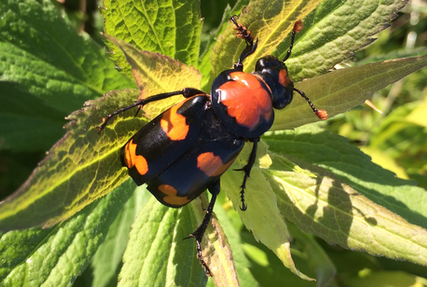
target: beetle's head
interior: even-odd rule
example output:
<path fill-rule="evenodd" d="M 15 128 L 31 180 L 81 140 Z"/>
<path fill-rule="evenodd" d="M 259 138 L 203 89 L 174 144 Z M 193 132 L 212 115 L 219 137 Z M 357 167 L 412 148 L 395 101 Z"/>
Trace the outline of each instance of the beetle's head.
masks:
<path fill-rule="evenodd" d="M 293 83 L 289 77 L 287 68 L 284 62 L 279 60 L 278 58 L 272 55 L 268 55 L 259 59 L 256 64 L 255 70 L 254 74 L 260 76 L 268 86 L 271 90 L 273 106 L 276 109 L 282 109 L 288 105 L 292 101 L 293 95 L 293 91 L 294 87 Z"/>

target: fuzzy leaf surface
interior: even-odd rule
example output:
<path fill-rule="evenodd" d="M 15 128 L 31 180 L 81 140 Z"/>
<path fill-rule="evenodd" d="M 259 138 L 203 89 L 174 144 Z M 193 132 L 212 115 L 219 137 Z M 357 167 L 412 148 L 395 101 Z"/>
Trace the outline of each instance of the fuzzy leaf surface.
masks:
<path fill-rule="evenodd" d="M 390 26 L 391 21 L 397 16 L 397 12 L 405 6 L 408 1 L 404 0 L 358 0 L 354 1 L 324 0 L 318 7 L 303 20 L 305 27 L 297 36 L 296 43 L 293 50 L 292 55 L 286 63 L 294 81 L 299 81 L 305 78 L 311 78 L 317 75 L 324 74 L 338 63 L 351 57 L 354 52 L 372 43 L 375 39 L 378 33 Z M 285 42 L 278 46 L 274 54 L 281 58 L 283 58 L 289 46 L 289 42 Z"/>
<path fill-rule="evenodd" d="M 264 137 L 269 145 L 269 149 L 276 154 L 271 156 L 273 165 L 262 171 L 276 192 L 279 208 L 285 217 L 296 223 L 301 229 L 347 248 L 365 250 L 370 253 L 396 259 L 404 259 L 421 264 L 426 261 L 427 247 L 422 237 L 426 236 L 425 190 L 412 186 L 410 182 L 395 178 L 392 173 L 384 170 L 374 164 L 356 148 L 342 143 L 338 136 L 331 136 L 328 140 L 323 132 L 300 129 L 295 132 L 289 132 Z M 291 154 L 292 161 L 310 172 L 290 171 L 277 164 L 286 160 L 287 154 Z M 337 178 L 327 171 L 307 163 L 311 162 L 333 171 Z M 321 162 L 324 157 L 327 162 Z M 310 152 L 306 153 L 309 146 Z M 378 191 L 383 192 L 382 196 Z"/>
<path fill-rule="evenodd" d="M 8 0 L 0 2 L 0 13 L 2 17 L 0 21 L 0 61 L 1 81 L 16 82 L 20 83 L 22 89 L 41 99 L 51 107 L 69 113 L 80 108 L 83 101 L 99 97 L 106 92 L 118 88 L 133 87 L 133 83 L 113 70 L 111 61 L 106 57 L 104 52 L 85 34 L 81 36 L 77 35 L 68 21 L 49 1 L 28 1 L 20 2 Z"/>
<path fill-rule="evenodd" d="M 63 118 L 73 111 L 79 109 L 86 100 L 98 98 L 106 92 L 120 88 L 134 88 L 136 84 L 113 69 L 114 64 L 107 57 L 104 50 L 100 47 L 86 34 L 78 35 L 67 17 L 61 14 L 55 6 L 49 1 L 15 1 L 5 0 L 0 3 L 0 78 L 0 88 L 2 92 L 0 96 L 0 139 L 3 149 L 18 151 L 48 150 L 57 139 L 64 135 L 62 127 L 66 122 Z"/>
<path fill-rule="evenodd" d="M 93 286 L 105 287 L 117 285 L 119 272 L 122 265 L 123 255 L 129 241 L 129 231 L 139 212 L 152 196 L 151 193 L 147 192 L 144 187 L 137 187 L 134 191 L 132 196 L 121 209 L 115 220 L 110 227 L 103 243 L 99 247 L 91 263 L 91 267 L 90 271 L 93 275 Z M 132 189 L 135 186 L 130 178 L 123 186 L 123 188 Z"/>
<path fill-rule="evenodd" d="M 199 53 L 201 24 L 201 17 L 198 1 L 171 0 L 163 1 L 148 0 L 150 1 L 136 1 L 132 0 L 118 1 L 104 0 L 104 8 L 101 12 L 105 20 L 105 32 L 110 35 L 133 45 L 136 49 L 153 52 L 157 52 L 183 62 L 189 65 L 197 66 Z M 111 57 L 124 72 L 127 76 L 131 78 L 131 70 L 128 65 L 125 55 L 113 44 L 107 43 L 108 47 L 113 51 Z"/>
<path fill-rule="evenodd" d="M 108 35 L 104 36 L 120 48 L 126 57 L 127 62 L 131 65 L 133 77 L 141 91 L 139 99 L 146 98 L 156 94 L 179 90 L 187 87 L 200 88 L 201 77 L 200 73 L 195 69 L 171 58 L 155 53 L 144 51 L 139 51 L 133 46 L 123 41 Z M 184 100 L 179 95 L 166 100 L 161 101 L 148 105 L 144 107 L 145 116 L 152 119 L 173 104 Z"/>
<path fill-rule="evenodd" d="M 206 278 L 202 269 L 196 258 L 196 254 L 193 240 L 182 240 L 193 231 L 194 216 L 189 206 L 178 209 L 170 208 L 160 204 L 153 196 L 141 211 L 133 225 L 128 246 L 123 258 L 124 264 L 119 277 L 119 286 L 203 286 L 206 282 Z"/>
<path fill-rule="evenodd" d="M 297 83 L 295 87 L 303 91 L 315 105 L 319 109 L 325 109 L 330 117 L 343 113 L 370 98 L 373 93 L 426 66 L 427 64 L 427 54 L 417 57 L 399 59 L 367 64 L 362 66 L 357 66 L 338 70 Z M 305 100 L 296 93 L 294 93 L 294 99 L 291 104 L 284 109 L 275 112 L 275 122 L 270 130 L 281 130 L 294 128 L 312 122 L 319 121 L 317 117 L 312 111 Z"/>
<path fill-rule="evenodd" d="M 239 286 L 239 281 L 236 268 L 233 259 L 232 251 L 225 233 L 215 214 L 214 213 L 211 221 L 213 225 L 209 225 L 206 232 L 207 235 L 203 241 L 202 246 L 202 254 L 204 254 L 204 259 L 213 274 L 213 280 L 217 286 Z M 200 225 L 206 213 L 206 210 L 209 203 L 203 195 L 192 202 L 191 205 L 196 218 L 196 226 Z"/>
<path fill-rule="evenodd" d="M 110 226 L 131 194 L 133 189 L 128 187 L 135 184 L 129 180 L 125 185 L 114 190 L 107 196 L 96 201 L 68 220 L 52 228 L 45 229 L 35 228 L 19 231 L 13 231 L 0 235 L 0 286 L 66 286 L 72 283 L 75 279 L 87 266 L 100 245 L 104 240 Z"/>
<path fill-rule="evenodd" d="M 287 268 L 303 279 L 312 280 L 297 269 L 292 259 L 290 251 L 290 236 L 283 216 L 277 206 L 276 197 L 271 187 L 259 170 L 253 168 L 250 179 L 247 183 L 247 188 L 245 194 L 245 201 L 248 207 L 246 211 L 238 211 L 241 219 L 245 225 L 254 235 L 256 240 L 260 241 L 275 253 Z M 240 206 L 241 202 L 240 194 L 236 192 L 241 184 L 241 178 L 236 175 L 236 171 L 231 170 L 222 176 L 222 187 L 227 193 L 234 206 Z M 257 159 L 265 159 L 266 153 L 266 146 L 261 143 L 258 149 Z M 239 158 L 244 160 L 249 154 L 247 146 Z"/>

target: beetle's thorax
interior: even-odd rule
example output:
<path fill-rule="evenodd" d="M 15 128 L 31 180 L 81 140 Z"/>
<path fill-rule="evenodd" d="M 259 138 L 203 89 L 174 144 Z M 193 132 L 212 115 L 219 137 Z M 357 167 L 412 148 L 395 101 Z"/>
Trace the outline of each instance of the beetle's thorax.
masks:
<path fill-rule="evenodd" d="M 215 80 L 212 86 L 212 106 L 215 112 L 225 126 L 233 133 L 246 138 L 257 138 L 270 128 L 274 120 L 274 115 L 270 90 L 262 78 L 257 75 L 245 73 L 234 69 L 222 72 Z"/>

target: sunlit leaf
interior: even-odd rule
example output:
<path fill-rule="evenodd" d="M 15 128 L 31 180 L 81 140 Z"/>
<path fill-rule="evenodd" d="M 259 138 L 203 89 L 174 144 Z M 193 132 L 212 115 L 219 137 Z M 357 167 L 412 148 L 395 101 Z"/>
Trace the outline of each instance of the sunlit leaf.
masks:
<path fill-rule="evenodd" d="M 136 49 L 153 52 L 157 52 L 190 65 L 197 67 L 198 61 L 200 41 L 201 23 L 201 18 L 199 4 L 197 1 L 150 1 L 134 1 L 130 0 L 122 1 L 117 1 L 105 0 L 103 2 L 105 9 L 100 10 L 105 19 L 105 32 L 110 35 L 133 45 Z M 107 43 L 109 47 L 114 53 L 111 57 L 125 73 L 129 77 L 131 77 L 131 71 L 129 66 L 123 53 L 115 46 L 110 43 Z"/>
<path fill-rule="evenodd" d="M 191 213 L 191 209 L 187 206 L 180 209 L 172 209 L 161 204 L 152 198 L 140 212 L 137 219 L 133 225 L 130 235 L 130 240 L 124 256 L 124 264 L 119 277 L 119 286 L 190 286 L 188 285 L 198 286 L 203 285 L 206 280 L 203 270 L 197 260 L 193 239 L 184 240 L 192 231 L 194 217 Z"/>
<path fill-rule="evenodd" d="M 427 54 L 419 57 L 398 59 L 342 69 L 298 83 L 295 87 L 301 90 L 308 96 L 318 109 L 325 109 L 330 117 L 337 115 L 363 103 L 367 99 L 371 97 L 373 93 L 427 65 Z M 282 110 L 276 112 L 275 122 L 271 130 L 278 130 L 294 128 L 305 124 L 319 120 L 302 97 L 295 93 L 293 102 L 289 106 Z"/>
<path fill-rule="evenodd" d="M 397 16 L 397 12 L 405 6 L 408 1 L 396 0 L 390 0 L 382 1 L 378 0 L 370 1 L 358 0 L 354 1 L 324 0 L 314 11 L 303 20 L 306 28 L 301 31 L 297 36 L 297 41 L 291 58 L 286 62 L 289 68 L 290 73 L 295 81 L 305 78 L 309 78 L 326 72 L 337 64 L 351 57 L 354 52 L 372 43 L 379 33 L 390 25 L 391 20 Z M 283 56 L 288 46 L 285 42 L 283 45 L 279 46 L 276 52 Z"/>
<path fill-rule="evenodd" d="M 245 194 L 245 201 L 248 207 L 246 211 L 239 210 L 239 214 L 244 224 L 254 235 L 256 239 L 264 244 L 276 254 L 284 264 L 287 267 L 293 272 L 304 279 L 310 280 L 310 278 L 300 272 L 295 266 L 290 253 L 290 236 L 288 232 L 284 218 L 277 206 L 276 196 L 259 170 L 255 169 L 251 171 L 251 177 L 247 185 L 247 191 Z M 222 178 L 223 187 L 226 192 L 228 197 L 232 200 L 234 206 L 239 206 L 241 203 L 241 198 L 237 190 L 240 190 L 241 181 L 242 177 L 236 176 L 236 171 L 228 171 Z M 259 148 L 258 157 L 262 159 L 266 156 L 265 151 L 265 146 L 261 145 L 261 148 Z M 243 152 L 243 155 L 248 155 L 248 152 Z"/>
<path fill-rule="evenodd" d="M 117 73 L 113 68 L 114 64 L 107 57 L 104 50 L 100 47 L 86 34 L 80 35 L 76 34 L 68 18 L 62 15 L 50 1 L 20 1 L 6 0 L 0 2 L 0 91 L 0 140 L 2 149 L 21 151 L 48 150 L 57 139 L 64 135 L 62 127 L 66 122 L 63 118 L 73 111 L 81 108 L 84 101 L 102 96 L 106 92 L 120 88 L 132 88 L 136 87 L 133 81 Z"/>
<path fill-rule="evenodd" d="M 134 184 L 130 181 L 118 188 L 107 196 L 94 202 L 85 208 L 76 216 L 60 224 L 48 229 L 34 228 L 21 231 L 11 231 L 0 236 L 0 253 L 1 263 L 0 274 L 1 286 L 23 286 L 30 282 L 35 286 L 40 286 L 44 284 L 55 286 L 65 286 L 71 283 L 87 266 L 100 245 L 104 240 L 110 226 L 133 191 L 130 187 Z"/>

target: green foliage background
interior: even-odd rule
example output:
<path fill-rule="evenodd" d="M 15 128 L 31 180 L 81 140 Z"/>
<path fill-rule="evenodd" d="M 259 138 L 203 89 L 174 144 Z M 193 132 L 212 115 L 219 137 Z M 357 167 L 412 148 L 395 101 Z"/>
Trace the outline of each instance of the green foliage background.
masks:
<path fill-rule="evenodd" d="M 63 136 L 64 117 L 81 107 L 85 100 L 96 98 L 109 91 L 124 87 L 135 88 L 135 83 L 113 71 L 105 71 L 104 79 L 95 86 L 84 86 L 91 80 L 84 77 L 85 73 L 76 69 L 79 65 L 73 64 L 73 55 L 60 54 L 61 49 L 49 43 L 37 43 L 23 48 L 36 54 L 38 50 L 57 56 L 56 62 L 59 70 L 68 72 L 64 74 L 41 67 L 36 70 L 29 69 L 34 75 L 24 88 L 13 83 L 23 74 L 18 71 L 7 81 L 0 81 L 0 91 L 9 91 L 0 95 L 0 122 L 15 123 L 11 125 L 0 125 L 0 133 L 9 135 L 0 145 L 0 198 L 5 198 L 21 185 L 51 146 Z M 374 162 L 394 172 L 401 178 L 417 181 L 420 186 L 427 190 L 427 144 L 426 119 L 427 105 L 425 100 L 427 69 L 422 69 L 379 92 L 374 94 L 372 101 L 383 112 L 382 116 L 364 104 L 319 126 L 344 136 L 373 158 Z M 50 238 L 52 245 L 59 249 L 57 242 L 64 242 L 64 250 L 70 236 L 82 237 L 82 245 L 87 245 L 86 253 L 95 254 L 92 262 L 76 280 L 75 286 L 114 286 L 120 267 L 116 265 L 108 266 L 96 263 L 112 259 L 106 255 L 113 253 L 116 262 L 120 262 L 128 234 L 128 227 L 149 196 L 135 197 L 124 186 L 122 190 L 110 195 L 111 199 L 84 211 L 88 214 L 109 210 L 109 216 L 118 218 L 111 227 L 107 224 L 110 218 L 104 218 L 106 222 L 91 222 L 83 217 L 73 217 L 70 224 L 76 228 L 67 228 L 68 234 L 58 234 Z M 399 262 L 384 258 L 374 257 L 365 253 L 345 250 L 337 246 L 330 246 L 323 241 L 301 231 L 289 222 L 288 227 L 295 240 L 292 246 L 292 254 L 299 269 L 306 274 L 316 277 L 306 256 L 317 251 L 303 249 L 315 245 L 304 243 L 315 241 L 326 253 L 338 274 L 329 286 L 385 286 L 392 283 L 396 286 L 422 286 L 426 284 L 427 268 L 407 262 Z M 272 251 L 256 241 L 253 236 L 242 224 L 237 213 L 231 207 L 223 192 L 221 201 L 226 211 L 216 209 L 217 216 L 223 225 L 230 224 L 236 233 L 227 232 L 236 260 L 247 260 L 251 276 L 240 278 L 242 285 L 250 286 L 255 281 L 264 286 L 278 286 L 285 282 L 289 286 L 316 286 L 315 282 L 303 281 L 288 270 Z M 408 5 L 388 29 L 379 34 L 379 39 L 367 48 L 357 52 L 353 59 L 342 63 L 342 67 L 355 66 L 387 59 L 415 56 L 427 46 L 427 22 L 426 18 L 427 8 L 425 4 L 414 6 Z M 204 19 L 202 48 L 211 49 L 211 38 L 208 34 L 220 23 L 226 4 L 235 5 L 226 1 L 202 1 L 202 15 Z M 61 99 L 51 102 L 55 109 L 31 97 L 30 93 L 47 94 L 41 84 L 44 78 L 60 74 L 56 83 L 63 96 L 74 100 L 61 107 Z M 103 45 L 97 31 L 103 30 L 101 15 L 96 11 L 84 13 L 70 9 L 67 12 L 76 31 L 81 29 L 83 20 L 97 18 L 91 37 Z M 105 61 L 101 50 L 91 46 L 89 37 L 78 37 L 68 40 L 77 52 L 79 46 L 92 47 L 91 59 L 87 59 L 87 69 L 96 69 L 97 63 Z M 94 238 L 80 233 L 81 226 L 115 231 L 123 234 L 124 240 L 118 242 L 116 237 Z M 13 61 L 19 52 L 3 41 L 0 49 L 6 57 L 1 61 Z M 33 39 L 37 39 L 37 33 L 43 30 L 43 22 L 32 20 L 34 29 L 27 32 Z M 29 230 L 28 239 L 43 235 L 50 230 Z M 110 207 L 125 202 L 127 198 L 131 198 L 126 204 L 132 206 L 124 211 Z M 1 239 L 14 245 L 13 232 L 5 236 Z M 65 29 L 71 29 L 71 25 L 56 28 L 59 34 Z M 10 107 L 14 107 L 20 113 L 10 114 Z M 198 269 L 197 261 L 190 257 L 191 262 Z M 105 241 L 96 252 L 97 242 Z M 58 17 L 56 11 L 51 10 L 51 17 Z M 173 211 L 169 216 L 178 216 L 178 211 Z M 186 248 L 193 248 L 191 241 Z M 243 248 L 234 248 L 238 243 Z M 163 208 L 156 205 L 160 213 Z M 24 286 L 25 282 L 14 282 Z M 17 27 L 20 19 L 15 19 Z M 28 253 L 33 249 L 28 245 Z M 324 269 L 320 274 L 328 274 Z"/>

